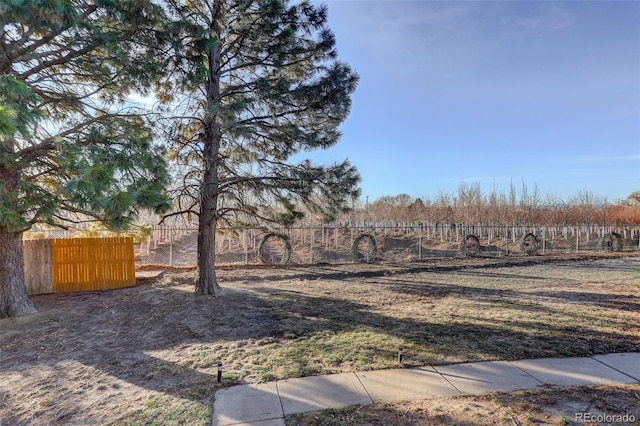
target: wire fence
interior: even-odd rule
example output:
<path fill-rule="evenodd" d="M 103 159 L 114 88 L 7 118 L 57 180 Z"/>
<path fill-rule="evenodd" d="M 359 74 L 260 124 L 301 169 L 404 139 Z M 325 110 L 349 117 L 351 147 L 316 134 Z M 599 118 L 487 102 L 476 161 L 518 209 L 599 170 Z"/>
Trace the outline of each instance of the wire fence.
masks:
<path fill-rule="evenodd" d="M 507 226 L 423 224 L 419 225 L 332 226 L 302 227 L 283 229 L 220 229 L 216 237 L 215 261 L 219 264 L 282 264 L 286 263 L 303 264 L 361 262 L 407 262 L 439 257 L 529 255 L 551 255 L 595 251 L 614 251 L 633 252 L 640 251 L 640 226 L 623 228 L 612 226 Z M 195 267 L 197 260 L 197 227 L 154 227 L 150 234 L 135 244 L 136 266 L 155 265 L 181 267 Z"/>

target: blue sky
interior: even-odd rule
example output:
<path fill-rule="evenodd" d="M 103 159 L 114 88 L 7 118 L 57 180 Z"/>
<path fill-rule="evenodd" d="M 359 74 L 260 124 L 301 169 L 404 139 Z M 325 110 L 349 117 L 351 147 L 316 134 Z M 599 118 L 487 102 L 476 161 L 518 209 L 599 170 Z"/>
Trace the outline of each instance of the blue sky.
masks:
<path fill-rule="evenodd" d="M 329 26 L 336 35 L 339 58 L 352 66 L 360 76 L 360 85 L 354 95 L 352 113 L 342 127 L 343 139 L 332 149 L 303 155 L 323 164 L 348 158 L 361 172 L 363 199 L 404 193 L 433 200 L 439 192 L 454 193 L 461 182 L 478 183 L 488 192 L 493 186 L 507 193 L 511 181 L 519 189 L 524 181 L 530 189 L 536 184 L 541 193 L 567 200 L 582 190 L 615 201 L 640 188 L 640 1 L 394 1 L 328 0 Z"/>

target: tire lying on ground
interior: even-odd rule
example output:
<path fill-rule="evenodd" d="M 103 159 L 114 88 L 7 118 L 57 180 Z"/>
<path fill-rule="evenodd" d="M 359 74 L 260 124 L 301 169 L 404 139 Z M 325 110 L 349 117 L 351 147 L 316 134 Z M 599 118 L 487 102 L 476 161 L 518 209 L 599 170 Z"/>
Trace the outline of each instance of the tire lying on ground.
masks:
<path fill-rule="evenodd" d="M 538 248 L 538 244 L 539 242 L 536 236 L 532 233 L 528 233 L 521 239 L 520 249 L 523 254 L 530 255 L 536 255 Z"/>
<path fill-rule="evenodd" d="M 465 236 L 461 243 L 460 247 L 460 251 L 463 256 L 468 257 L 474 257 L 479 255 L 480 249 L 480 242 L 478 237 L 470 234 Z"/>
<path fill-rule="evenodd" d="M 622 250 L 623 243 L 622 241 L 622 237 L 619 233 L 612 232 L 612 233 L 604 235 L 599 244 L 601 249 L 609 251 L 618 252 Z"/>
<path fill-rule="evenodd" d="M 355 261 L 365 263 L 371 263 L 375 261 L 377 256 L 377 246 L 375 238 L 370 234 L 363 234 L 354 239 L 352 247 L 352 254 Z"/>
<path fill-rule="evenodd" d="M 291 245 L 287 236 L 274 233 L 267 233 L 259 243 L 257 249 L 258 256 L 261 262 L 267 264 L 273 264 L 277 263 L 284 264 L 288 263 L 291 259 L 292 249 Z"/>

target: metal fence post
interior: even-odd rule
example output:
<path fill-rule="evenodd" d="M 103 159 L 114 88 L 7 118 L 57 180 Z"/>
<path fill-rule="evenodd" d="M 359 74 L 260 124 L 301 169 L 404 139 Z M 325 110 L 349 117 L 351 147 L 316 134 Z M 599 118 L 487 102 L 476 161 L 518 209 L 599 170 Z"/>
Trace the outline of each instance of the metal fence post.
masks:
<path fill-rule="evenodd" d="M 311 265 L 313 262 L 314 239 L 315 235 L 315 231 L 313 227 L 314 226 L 310 227 L 310 246 L 309 261 Z"/>
<path fill-rule="evenodd" d="M 243 243 L 245 254 L 245 264 L 248 264 L 249 262 L 249 254 L 247 236 L 247 231 L 245 228 L 243 231 Z"/>
<path fill-rule="evenodd" d="M 169 247 L 169 262 L 170 266 L 173 266 L 173 232 L 169 231 L 170 246 Z"/>

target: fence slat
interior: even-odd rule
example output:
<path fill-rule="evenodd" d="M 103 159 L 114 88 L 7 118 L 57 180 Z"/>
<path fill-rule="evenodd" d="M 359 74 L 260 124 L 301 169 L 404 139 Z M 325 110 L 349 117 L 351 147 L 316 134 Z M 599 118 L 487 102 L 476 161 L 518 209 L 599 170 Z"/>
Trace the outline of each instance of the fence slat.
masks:
<path fill-rule="evenodd" d="M 111 238 L 85 238 L 52 240 L 51 245 L 53 277 L 53 292 L 66 292 L 102 290 L 135 286 L 135 271 L 133 247 L 133 240 L 129 237 L 115 237 Z"/>

